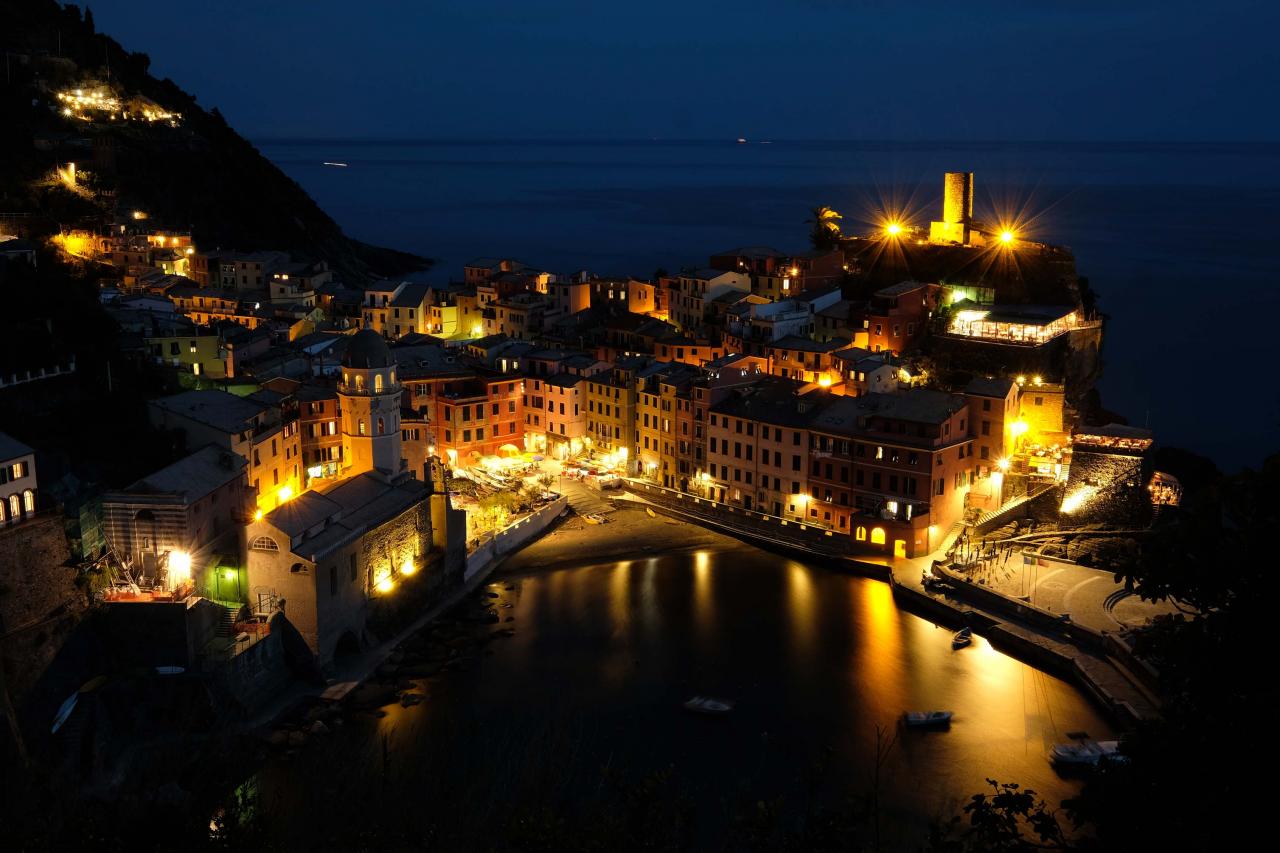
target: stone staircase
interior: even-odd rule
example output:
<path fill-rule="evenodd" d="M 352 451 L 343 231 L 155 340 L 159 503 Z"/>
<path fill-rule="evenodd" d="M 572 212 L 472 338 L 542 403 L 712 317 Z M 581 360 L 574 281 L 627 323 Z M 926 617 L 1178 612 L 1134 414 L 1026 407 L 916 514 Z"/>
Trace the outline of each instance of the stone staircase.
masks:
<path fill-rule="evenodd" d="M 985 532 L 1001 526 L 1014 518 L 1018 510 L 1028 503 L 1038 498 L 1054 487 L 1047 485 L 1032 493 L 1011 499 L 998 508 L 983 513 L 970 525 L 974 530 L 980 532 Z"/>
<path fill-rule="evenodd" d="M 218 602 L 223 611 L 220 616 L 216 634 L 219 638 L 234 638 L 236 634 L 235 627 L 236 617 L 240 611 L 240 605 L 228 605 Z"/>
<path fill-rule="evenodd" d="M 578 483 L 572 482 L 566 482 L 564 486 L 564 494 L 571 509 L 579 516 L 606 514 L 614 511 L 614 506 L 602 496 L 600 492 Z"/>

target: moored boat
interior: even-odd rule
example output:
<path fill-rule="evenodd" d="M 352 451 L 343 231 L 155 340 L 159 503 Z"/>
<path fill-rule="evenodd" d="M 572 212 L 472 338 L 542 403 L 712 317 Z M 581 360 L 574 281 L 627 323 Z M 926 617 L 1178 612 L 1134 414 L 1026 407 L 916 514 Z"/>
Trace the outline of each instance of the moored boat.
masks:
<path fill-rule="evenodd" d="M 972 643 L 972 629 L 967 627 L 954 634 L 952 641 L 952 647 L 955 649 L 966 647 Z"/>
<path fill-rule="evenodd" d="M 949 725 L 955 712 L 949 711 L 933 710 L 935 711 L 905 712 L 903 716 L 903 723 L 909 727 L 924 727 Z"/>
<path fill-rule="evenodd" d="M 704 696 L 695 696 L 682 704 L 685 709 L 692 712 L 708 714 L 725 714 L 733 709 L 734 703 L 727 700 L 722 700 Z"/>
<path fill-rule="evenodd" d="M 1121 758 L 1118 751 L 1118 741 L 1096 741 L 1085 739 L 1075 743 L 1065 744 L 1056 744 L 1051 748 L 1049 756 L 1051 762 L 1057 765 L 1096 766 L 1105 758 Z"/>

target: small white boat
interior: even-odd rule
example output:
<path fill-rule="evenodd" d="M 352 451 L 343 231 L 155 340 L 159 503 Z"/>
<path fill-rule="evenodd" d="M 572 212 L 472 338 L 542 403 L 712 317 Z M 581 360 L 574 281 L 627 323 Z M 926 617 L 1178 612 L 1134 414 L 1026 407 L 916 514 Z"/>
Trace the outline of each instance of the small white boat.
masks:
<path fill-rule="evenodd" d="M 1073 765 L 1096 766 L 1105 758 L 1121 758 L 1118 751 L 1118 741 L 1094 741 L 1088 739 L 1069 744 L 1055 744 L 1050 751 L 1050 761 L 1057 765 Z"/>
<path fill-rule="evenodd" d="M 955 712 L 949 711 L 933 710 L 935 711 L 911 712 L 904 712 L 903 719 L 906 726 L 913 727 L 924 727 L 949 725 Z"/>
<path fill-rule="evenodd" d="M 181 674 L 186 671 L 183 667 L 177 666 L 157 666 L 155 669 L 156 673 L 160 675 L 176 675 Z"/>
<path fill-rule="evenodd" d="M 325 161 L 321 164 L 328 166 L 335 167 L 348 167 L 348 163 L 344 162 L 334 161 Z"/>
<path fill-rule="evenodd" d="M 75 708 L 80 694 L 78 691 L 70 696 L 60 707 L 54 718 L 50 733 L 56 734 L 69 717 Z"/>
<path fill-rule="evenodd" d="M 737 144 L 746 144 L 747 140 L 746 138 L 741 138 L 741 137 L 737 139 Z"/>
<path fill-rule="evenodd" d="M 685 709 L 692 712 L 708 714 L 726 714 L 734 708 L 734 702 L 703 696 L 695 696 L 682 704 Z"/>
<path fill-rule="evenodd" d="M 953 637 L 952 642 L 953 649 L 957 649 L 965 647 L 972 643 L 972 629 L 967 627 L 957 632 Z"/>

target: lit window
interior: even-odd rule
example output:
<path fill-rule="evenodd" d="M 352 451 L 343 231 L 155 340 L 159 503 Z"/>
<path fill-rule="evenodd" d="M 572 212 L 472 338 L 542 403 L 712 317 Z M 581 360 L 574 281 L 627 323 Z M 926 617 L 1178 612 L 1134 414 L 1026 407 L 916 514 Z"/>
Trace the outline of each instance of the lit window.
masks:
<path fill-rule="evenodd" d="M 877 527 L 872 529 L 871 534 L 871 540 L 872 544 L 884 544 L 886 540 L 886 535 L 884 529 L 879 527 Z"/>

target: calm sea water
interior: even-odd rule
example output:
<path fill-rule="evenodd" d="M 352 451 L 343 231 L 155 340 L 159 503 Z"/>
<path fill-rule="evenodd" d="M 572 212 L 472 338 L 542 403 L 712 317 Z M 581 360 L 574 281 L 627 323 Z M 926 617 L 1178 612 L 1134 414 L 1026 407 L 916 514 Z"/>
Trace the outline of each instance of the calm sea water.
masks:
<path fill-rule="evenodd" d="M 1091 279 L 1111 320 L 1105 349 L 1104 402 L 1134 423 L 1154 427 L 1160 441 L 1205 453 L 1230 470 L 1280 450 L 1280 384 L 1272 375 L 1280 350 L 1280 336 L 1272 332 L 1280 302 L 1276 236 L 1280 233 L 1280 144 L 759 143 L 646 141 L 626 142 L 260 141 L 260 149 L 307 189 L 350 234 L 368 241 L 423 253 L 440 260 L 432 278 L 460 277 L 463 262 L 480 255 L 515 257 L 553 270 L 648 275 L 656 269 L 702 264 L 710 253 L 738 245 L 770 245 L 782 250 L 805 249 L 807 209 L 823 203 L 844 211 L 846 231 L 877 220 L 884 209 L 906 212 L 908 220 L 925 225 L 937 213 L 944 170 L 974 170 L 978 214 L 1016 218 L 1034 237 L 1074 248 L 1080 272 Z M 348 162 L 348 168 L 324 167 L 325 160 Z"/>
<path fill-rule="evenodd" d="M 531 799 L 558 812 L 593 811 L 611 773 L 632 782 L 671 767 L 673 783 L 696 807 L 697 830 L 708 838 L 718 836 L 741 804 L 783 797 L 789 809 L 870 788 L 880 727 L 884 813 L 891 839 L 916 839 L 932 817 L 953 815 L 990 777 L 1031 787 L 1055 805 L 1079 785 L 1055 774 L 1044 757 L 1049 746 L 1077 729 L 1105 738 L 1113 729 L 1076 688 L 992 649 L 981 637 L 968 650 L 952 651 L 951 631 L 897 609 L 888 585 L 805 565 L 746 545 L 733 543 L 712 549 L 565 568 L 543 569 L 527 554 L 516 555 L 504 573 L 499 613 L 513 616 L 514 637 L 498 640 L 473 669 L 428 681 L 425 703 L 375 721 L 356 722 L 259 773 L 256 785 L 283 838 L 344 824 L 415 825 L 424 814 L 446 827 L 460 821 L 480 828 Z M 954 709 L 956 719 L 949 731 L 904 733 L 891 745 L 903 709 Z M 682 701 L 699 692 L 736 699 L 732 715 L 712 719 L 683 712 Z"/>

